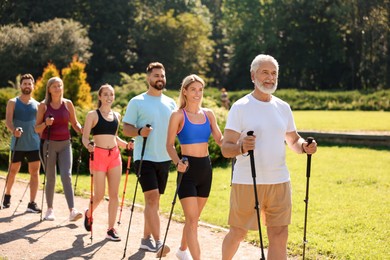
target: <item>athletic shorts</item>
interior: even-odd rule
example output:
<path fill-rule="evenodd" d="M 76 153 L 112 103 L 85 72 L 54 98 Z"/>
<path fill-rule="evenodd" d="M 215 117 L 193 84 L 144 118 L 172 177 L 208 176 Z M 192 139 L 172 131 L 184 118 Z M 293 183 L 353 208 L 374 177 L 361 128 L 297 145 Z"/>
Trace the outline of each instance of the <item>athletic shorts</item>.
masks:
<path fill-rule="evenodd" d="M 94 152 L 94 159 L 91 163 L 91 169 L 95 171 L 106 172 L 107 172 L 111 169 L 116 167 L 122 164 L 121 156 L 119 148 L 117 146 L 110 149 L 101 148 L 99 147 L 95 147 Z"/>
<path fill-rule="evenodd" d="M 166 187 L 168 178 L 169 170 L 170 165 L 171 161 L 160 162 L 144 161 L 142 163 L 142 168 L 140 174 L 139 179 L 143 192 L 146 192 L 152 190 L 158 189 L 160 194 L 164 194 Z M 136 174 L 138 174 L 140 159 L 134 162 Z"/>
<path fill-rule="evenodd" d="M 205 157 L 194 157 L 182 155 L 188 158 L 189 165 L 188 171 L 183 174 L 182 180 L 179 189 L 178 194 L 180 200 L 187 197 L 202 197 L 206 198 L 209 196 L 212 182 L 212 169 L 211 162 L 209 156 Z"/>
<path fill-rule="evenodd" d="M 25 158 L 27 158 L 27 161 L 30 162 L 40 161 L 39 152 L 39 150 L 34 150 L 32 151 L 13 151 L 13 154 L 12 163 L 23 162 L 21 161 Z"/>
<path fill-rule="evenodd" d="M 291 221 L 292 202 L 291 193 L 291 186 L 289 181 L 285 183 L 266 185 L 256 185 L 258 197 L 259 207 L 261 210 L 261 220 L 263 224 L 269 227 L 290 225 Z M 255 207 L 254 189 L 253 185 L 241 184 L 232 184 L 230 202 L 230 208 L 228 224 L 232 226 L 239 227 L 248 230 L 258 230 L 257 213 Z"/>

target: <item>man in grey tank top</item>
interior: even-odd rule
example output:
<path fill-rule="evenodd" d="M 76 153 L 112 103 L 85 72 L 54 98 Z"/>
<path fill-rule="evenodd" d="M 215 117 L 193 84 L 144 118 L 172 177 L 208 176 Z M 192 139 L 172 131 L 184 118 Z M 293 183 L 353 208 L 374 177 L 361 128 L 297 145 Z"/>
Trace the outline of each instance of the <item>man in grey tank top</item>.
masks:
<path fill-rule="evenodd" d="M 16 175 L 19 171 L 24 158 L 27 158 L 28 162 L 28 170 L 30 174 L 30 201 L 27 207 L 27 212 L 40 213 L 41 211 L 35 202 L 39 184 L 39 171 L 40 167 L 39 148 L 40 139 L 38 134 L 34 130 L 36 119 L 37 108 L 39 103 L 32 97 L 32 92 L 34 89 L 34 77 L 30 74 L 23 74 L 20 81 L 21 94 L 17 97 L 10 99 L 7 104 L 6 111 L 6 128 L 12 133 L 11 148 L 12 155 L 6 180 L 5 192 L 3 201 L 2 203 L 4 208 L 9 208 L 11 204 L 11 190 L 15 180 Z"/>

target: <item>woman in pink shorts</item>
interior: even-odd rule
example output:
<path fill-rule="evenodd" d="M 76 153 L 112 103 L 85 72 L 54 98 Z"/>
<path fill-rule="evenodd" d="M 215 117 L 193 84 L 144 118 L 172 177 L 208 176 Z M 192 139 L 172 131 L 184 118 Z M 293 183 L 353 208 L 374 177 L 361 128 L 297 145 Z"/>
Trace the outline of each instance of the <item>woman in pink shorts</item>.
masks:
<path fill-rule="evenodd" d="M 107 177 L 109 199 L 108 212 L 108 223 L 107 238 L 113 241 L 119 241 L 121 240 L 114 228 L 118 207 L 118 193 L 122 172 L 122 164 L 120 151 L 118 147 L 129 149 L 133 149 L 133 145 L 130 141 L 129 143 L 119 138 L 117 134 L 120 121 L 120 113 L 112 111 L 111 107 L 115 97 L 114 88 L 110 85 L 106 84 L 101 86 L 98 92 L 98 109 L 88 112 L 84 126 L 83 135 L 83 143 L 90 153 L 94 152 L 94 158 L 90 164 L 90 169 L 93 174 L 93 178 L 94 192 L 92 201 L 93 208 L 92 213 L 104 198 L 105 190 L 105 181 Z M 91 217 L 91 205 L 86 211 L 84 225 L 87 231 L 91 231 L 91 225 L 89 220 Z M 91 133 L 94 140 L 90 141 Z"/>

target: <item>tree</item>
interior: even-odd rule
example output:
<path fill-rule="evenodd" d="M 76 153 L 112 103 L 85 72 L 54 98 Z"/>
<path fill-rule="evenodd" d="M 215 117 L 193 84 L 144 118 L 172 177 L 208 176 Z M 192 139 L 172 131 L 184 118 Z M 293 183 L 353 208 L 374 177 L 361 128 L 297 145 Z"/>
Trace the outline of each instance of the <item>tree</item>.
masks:
<path fill-rule="evenodd" d="M 52 63 L 48 63 L 48 64 L 44 69 L 43 73 L 41 77 L 37 79 L 33 93 L 33 96 L 36 100 L 41 101 L 45 99 L 46 90 L 46 86 L 49 79 L 53 77 L 59 77 L 60 75 L 59 71 L 56 66 Z"/>
<path fill-rule="evenodd" d="M 78 106 L 82 108 L 92 108 L 92 98 L 90 94 L 91 89 L 90 85 L 86 82 L 87 75 L 84 70 L 86 65 L 78 60 L 78 56 L 74 56 L 72 61 L 69 66 L 61 70 L 62 75 L 62 79 L 64 84 L 64 97 L 71 99 L 75 106 Z"/>
<path fill-rule="evenodd" d="M 137 51 L 142 59 L 139 66 L 145 69 L 149 62 L 156 61 L 162 62 L 166 68 L 167 74 L 168 85 L 175 86 L 175 88 L 179 88 L 182 79 L 187 75 L 192 73 L 196 73 L 204 77 L 206 76 L 209 70 L 209 62 L 211 62 L 213 47 L 214 42 L 209 38 L 211 34 L 212 29 L 208 20 L 201 16 L 190 13 L 184 13 L 174 16 L 173 10 L 169 10 L 166 14 L 152 18 L 144 26 L 142 38 L 138 39 L 142 42 L 136 45 L 141 46 Z"/>
<path fill-rule="evenodd" d="M 87 35 L 87 30 L 79 23 L 72 20 L 60 19 L 55 19 L 41 23 L 32 23 L 26 27 L 19 25 L 7 25 L 0 27 L 0 58 L 2 62 L 0 64 L 0 85 L 4 85 L 9 80 L 13 79 L 17 75 L 21 73 L 30 73 L 33 75 L 40 75 L 44 67 L 50 62 L 54 63 L 59 67 L 64 67 L 72 61 L 72 56 L 76 54 L 86 64 L 92 55 L 89 51 L 91 44 L 92 44 Z"/>
<path fill-rule="evenodd" d="M 13 25 L 0 26 L 0 86 L 6 86 L 7 82 L 14 79 L 19 74 L 29 73 L 37 75 L 35 71 L 31 71 L 29 67 L 24 63 L 28 50 L 31 40 L 31 35 L 28 28 Z"/>

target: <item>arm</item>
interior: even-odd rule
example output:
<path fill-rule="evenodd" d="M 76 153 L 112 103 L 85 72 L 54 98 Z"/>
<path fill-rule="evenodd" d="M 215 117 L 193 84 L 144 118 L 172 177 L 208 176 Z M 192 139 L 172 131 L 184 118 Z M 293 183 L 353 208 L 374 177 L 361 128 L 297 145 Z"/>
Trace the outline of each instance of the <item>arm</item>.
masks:
<path fill-rule="evenodd" d="M 240 136 L 240 133 L 234 131 L 229 129 L 225 129 L 222 144 L 221 150 L 224 157 L 227 158 L 232 158 L 239 155 L 246 153 L 250 150 L 254 150 L 255 148 L 255 144 L 256 136 L 246 136 L 241 140 L 239 140 Z"/>
<path fill-rule="evenodd" d="M 288 145 L 294 152 L 298 153 L 302 153 L 313 154 L 315 153 L 317 149 L 317 145 L 314 139 L 310 145 L 296 132 L 298 131 L 287 132 L 285 138 Z"/>
<path fill-rule="evenodd" d="M 167 135 L 166 148 L 168 153 L 173 162 L 176 166 L 180 172 L 185 172 L 186 168 L 186 164 L 182 163 L 179 157 L 175 147 L 175 142 L 176 136 L 180 126 L 180 124 L 183 120 L 183 115 L 180 111 L 176 111 L 172 113 L 169 122 Z"/>
<path fill-rule="evenodd" d="M 82 127 L 80 123 L 78 122 L 74 106 L 71 100 L 66 99 L 65 102 L 67 106 L 68 110 L 70 114 L 70 122 L 73 128 L 77 133 L 82 134 Z"/>
<path fill-rule="evenodd" d="M 35 132 L 39 134 L 41 134 L 47 126 L 52 125 L 54 120 L 54 118 L 48 118 L 50 117 L 44 118 L 44 117 L 46 110 L 46 104 L 42 102 L 42 103 L 39 104 L 37 113 L 36 118 Z"/>
<path fill-rule="evenodd" d="M 94 146 L 90 145 L 90 137 L 91 129 L 92 129 L 94 125 L 96 125 L 98 118 L 97 114 L 95 110 L 89 112 L 88 113 L 86 117 L 83 131 L 82 136 L 82 142 L 83 144 L 90 153 L 94 151 Z"/>
<path fill-rule="evenodd" d="M 153 128 L 151 127 L 147 127 L 145 126 L 141 128 L 137 128 L 133 125 L 132 124 L 124 123 L 123 126 L 123 133 L 125 136 L 132 137 L 139 136 L 146 137 L 149 135 Z"/>
<path fill-rule="evenodd" d="M 6 126 L 9 131 L 16 137 L 20 137 L 22 133 L 22 131 L 16 131 L 16 127 L 18 126 L 14 126 L 13 122 L 14 112 L 16 100 L 14 99 L 10 99 L 7 104 L 6 109 Z"/>
<path fill-rule="evenodd" d="M 217 144 L 217 145 L 221 147 L 223 139 L 223 136 L 221 131 L 217 123 L 217 121 L 215 115 L 212 110 L 207 110 L 207 112 L 206 112 L 210 122 L 212 134 L 214 139 Z"/>

